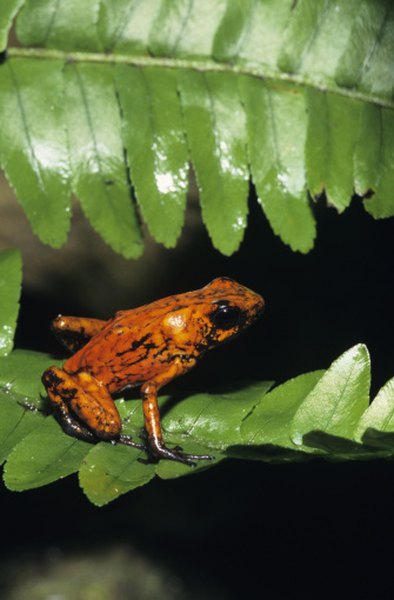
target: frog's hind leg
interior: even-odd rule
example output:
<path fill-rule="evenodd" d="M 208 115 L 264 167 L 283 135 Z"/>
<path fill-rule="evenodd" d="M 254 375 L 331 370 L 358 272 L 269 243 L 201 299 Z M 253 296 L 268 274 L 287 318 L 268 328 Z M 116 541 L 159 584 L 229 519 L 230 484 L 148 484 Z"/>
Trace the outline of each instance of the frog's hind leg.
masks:
<path fill-rule="evenodd" d="M 103 329 L 107 322 L 103 320 L 59 315 L 57 318 L 52 321 L 51 326 L 52 331 L 59 340 L 70 352 L 75 353 L 80 349 L 95 335 Z"/>
<path fill-rule="evenodd" d="M 63 428 L 65 432 L 86 441 L 95 442 L 102 440 L 129 445 L 138 448 L 145 449 L 144 445 L 133 442 L 129 436 L 121 434 L 121 419 L 113 400 L 106 388 L 97 381 L 93 376 L 86 372 L 82 372 L 72 375 L 54 365 L 44 372 L 42 379 L 47 391 L 49 399 L 56 408 Z"/>
<path fill-rule="evenodd" d="M 193 359 L 188 362 L 177 359 L 173 363 L 167 370 L 151 380 L 142 385 L 141 391 L 144 417 L 150 451 L 154 458 L 158 459 L 162 458 L 177 461 L 191 466 L 195 466 L 195 461 L 202 460 L 211 460 L 214 458 L 209 455 L 197 455 L 185 453 L 179 448 L 168 448 L 165 444 L 163 438 L 159 408 L 157 398 L 158 390 L 175 377 L 180 375 L 190 369 L 196 363 Z"/>

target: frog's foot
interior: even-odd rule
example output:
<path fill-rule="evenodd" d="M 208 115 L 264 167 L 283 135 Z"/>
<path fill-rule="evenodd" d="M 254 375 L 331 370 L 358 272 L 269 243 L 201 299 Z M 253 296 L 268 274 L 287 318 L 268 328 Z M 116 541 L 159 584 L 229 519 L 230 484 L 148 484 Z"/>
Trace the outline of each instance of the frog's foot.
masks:
<path fill-rule="evenodd" d="M 96 443 L 100 440 L 86 427 L 73 417 L 70 413 L 63 409 L 63 407 L 58 407 L 55 413 L 60 424 L 63 430 L 66 434 L 76 438 L 82 441 L 85 441 L 91 443 Z"/>
<path fill-rule="evenodd" d="M 54 366 L 47 369 L 42 376 L 42 380 L 46 388 L 49 399 L 56 410 L 58 417 L 65 432 L 78 438 L 90 442 L 118 440 L 121 436 L 121 419 L 116 407 L 107 389 L 90 374 L 83 371 L 74 374 L 70 374 L 58 367 Z"/>
<path fill-rule="evenodd" d="M 95 444 L 103 440 L 101 439 L 76 419 L 74 418 L 72 414 L 61 408 L 63 407 L 58 407 L 57 414 L 64 432 L 83 441 Z M 118 438 L 105 440 L 114 445 L 118 444 L 122 444 L 142 450 L 147 450 L 146 445 L 134 442 L 130 436 L 121 434 Z"/>
<path fill-rule="evenodd" d="M 157 440 L 149 440 L 150 451 L 152 456 L 157 459 L 164 459 L 176 461 L 191 466 L 196 466 L 196 461 L 203 460 L 212 460 L 215 458 L 210 455 L 200 455 L 184 453 L 179 446 L 172 449 L 168 448 Z"/>
<path fill-rule="evenodd" d="M 148 449 L 146 445 L 145 444 L 134 442 L 130 435 L 121 434 L 118 439 L 111 440 L 112 445 L 113 444 L 121 444 L 147 451 Z"/>
<path fill-rule="evenodd" d="M 142 403 L 149 448 L 151 457 L 157 459 L 165 459 L 175 461 L 192 466 L 196 465 L 195 461 L 204 460 L 212 460 L 213 456 L 205 455 L 189 454 L 182 452 L 180 448 L 169 449 L 164 443 L 161 426 L 159 408 L 157 398 L 157 394 L 159 389 L 174 378 L 185 372 L 195 364 L 195 359 L 186 365 L 179 360 L 175 360 L 171 365 L 168 370 L 162 373 L 155 378 L 144 383 L 141 388 Z"/>

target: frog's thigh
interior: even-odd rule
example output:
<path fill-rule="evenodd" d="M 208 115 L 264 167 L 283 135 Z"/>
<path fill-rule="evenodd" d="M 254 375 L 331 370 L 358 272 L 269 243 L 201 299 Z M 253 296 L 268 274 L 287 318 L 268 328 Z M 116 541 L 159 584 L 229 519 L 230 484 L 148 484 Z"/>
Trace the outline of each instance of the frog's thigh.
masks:
<path fill-rule="evenodd" d="M 67 348 L 72 352 L 76 352 L 81 348 L 95 335 L 101 331 L 107 322 L 102 320 L 59 315 L 57 318 L 52 321 L 51 328 L 53 332 L 56 336 L 63 344 Z"/>
<path fill-rule="evenodd" d="M 62 369 L 54 366 L 45 371 L 42 378 L 50 399 L 59 409 L 63 417 L 71 412 L 91 430 L 99 439 L 118 439 L 121 429 L 121 420 L 116 407 L 107 389 L 87 372 L 81 372 L 72 376 Z"/>
<path fill-rule="evenodd" d="M 83 440 L 92 442 L 97 441 L 97 437 L 74 416 L 67 404 L 59 394 L 55 392 L 52 386 L 55 377 L 57 377 L 52 371 L 52 369 L 48 369 L 43 375 L 42 379 L 44 384 L 47 388 L 48 397 L 57 408 L 63 430 L 68 434 Z"/>

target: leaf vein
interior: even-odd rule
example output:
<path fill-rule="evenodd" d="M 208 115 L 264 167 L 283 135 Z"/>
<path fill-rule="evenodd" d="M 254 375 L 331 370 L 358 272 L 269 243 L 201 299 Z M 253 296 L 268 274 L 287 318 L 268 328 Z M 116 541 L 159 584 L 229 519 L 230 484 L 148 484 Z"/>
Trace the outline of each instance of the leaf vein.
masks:
<path fill-rule="evenodd" d="M 98 147 L 92 116 L 90 111 L 89 104 L 86 94 L 85 87 L 80 73 L 78 69 L 74 67 L 77 77 L 78 84 L 80 88 L 81 95 L 84 111 L 85 111 L 86 119 L 91 136 L 94 151 L 94 155 L 100 176 L 101 180 L 103 184 L 104 193 L 109 204 L 112 206 L 113 212 L 116 216 L 117 212 L 113 203 L 111 194 L 109 193 L 108 186 L 105 185 L 105 178 L 102 161 Z"/>
<path fill-rule="evenodd" d="M 46 32 L 44 36 L 43 43 L 44 47 L 46 45 L 53 29 L 56 18 L 58 13 L 60 2 L 60 0 L 56 0 L 56 2 L 53 8 Z"/>
<path fill-rule="evenodd" d="M 320 32 L 322 25 L 328 14 L 329 0 L 325 0 L 324 6 L 320 13 L 316 23 L 315 29 L 314 27 L 313 31 L 313 35 L 309 39 L 306 45 L 301 53 L 296 70 L 300 70 L 308 55 L 312 47 Z"/>
<path fill-rule="evenodd" d="M 243 28 L 240 36 L 239 37 L 236 52 L 238 56 L 242 51 L 243 46 L 248 37 L 249 32 L 250 33 L 257 9 L 257 2 L 258 1 L 254 0 L 251 6 L 251 8 L 248 12 L 248 17 Z"/>
<path fill-rule="evenodd" d="M 59 60 L 71 63 L 124 64 L 135 67 L 140 67 L 190 70 L 202 73 L 214 72 L 248 76 L 262 80 L 290 83 L 349 98 L 393 109 L 394 105 L 394 100 L 379 96 L 373 93 L 341 87 L 331 81 L 322 82 L 306 75 L 282 72 L 265 65 L 258 68 L 253 65 L 231 65 L 210 60 L 200 60 L 177 58 L 142 56 L 117 54 L 109 54 L 79 51 L 69 52 L 52 49 L 14 47 L 7 50 L 7 57 L 12 58 L 25 58 L 45 60 Z"/>
<path fill-rule="evenodd" d="M 130 2 L 122 16 L 120 17 L 116 26 L 114 29 L 110 45 L 110 49 L 113 49 L 115 47 L 117 39 L 121 39 L 124 31 L 129 22 L 131 16 L 142 2 L 142 0 L 135 0 Z"/>
<path fill-rule="evenodd" d="M 22 421 L 26 411 L 23 411 L 16 422 L 15 421 L 14 425 L 11 430 L 9 430 L 6 436 L 2 438 L 1 443 L 2 441 L 0 448 L 5 446 L 7 441 L 12 435 L 21 423 L 21 421 Z"/>
<path fill-rule="evenodd" d="M 365 73 L 366 73 L 374 55 L 380 47 L 380 43 L 383 36 L 383 33 L 386 27 L 392 7 L 387 6 L 383 19 L 373 43 L 372 47 L 369 53 L 365 59 L 355 83 L 356 86 L 362 80 Z"/>
<path fill-rule="evenodd" d="M 345 383 L 342 387 L 341 391 L 339 395 L 334 403 L 332 408 L 331 413 L 327 419 L 325 421 L 325 431 L 327 432 L 328 429 L 334 420 L 334 417 L 338 407 L 340 404 L 344 396 L 349 383 L 349 381 L 353 374 L 354 366 L 348 373 Z"/>
<path fill-rule="evenodd" d="M 186 25 L 192 11 L 194 4 L 194 0 L 189 0 L 188 8 L 182 20 L 182 22 L 176 38 L 171 51 L 171 55 L 174 55 L 176 53 L 177 49 L 186 27 Z"/>

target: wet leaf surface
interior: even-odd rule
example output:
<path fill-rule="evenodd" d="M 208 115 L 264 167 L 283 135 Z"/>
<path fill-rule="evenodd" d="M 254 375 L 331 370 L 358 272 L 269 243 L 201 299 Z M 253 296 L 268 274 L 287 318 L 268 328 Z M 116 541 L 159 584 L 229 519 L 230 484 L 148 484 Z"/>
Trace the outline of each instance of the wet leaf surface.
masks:
<path fill-rule="evenodd" d="M 333 3 L 313 0 L 265 2 L 219 0 L 195 3 L 157 0 L 147 3 L 109 0 L 60 3 L 53 0 L 10 0 L 0 16 L 0 42 L 4 45 L 15 14 L 17 35 L 22 47 L 8 49 L 7 58 L 0 67 L 0 164 L 41 241 L 57 248 L 66 241 L 70 222 L 70 196 L 75 193 L 93 227 L 115 251 L 128 258 L 137 258 L 144 252 L 139 215 L 155 240 L 170 248 L 176 244 L 183 226 L 190 160 L 195 170 L 203 219 L 214 246 L 227 256 L 239 249 L 247 224 L 247 202 L 250 180 L 254 183 L 260 204 L 274 231 L 292 249 L 306 254 L 314 245 L 316 226 L 310 200 L 325 191 L 328 203 L 342 213 L 349 205 L 353 195 L 373 194 L 363 201 L 366 209 L 375 219 L 394 216 L 394 197 L 392 193 L 394 141 L 392 45 L 393 3 L 387 0 L 378 3 L 343 0 Z"/>

